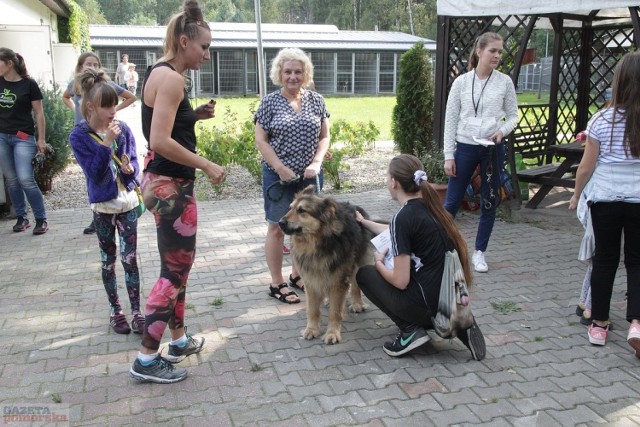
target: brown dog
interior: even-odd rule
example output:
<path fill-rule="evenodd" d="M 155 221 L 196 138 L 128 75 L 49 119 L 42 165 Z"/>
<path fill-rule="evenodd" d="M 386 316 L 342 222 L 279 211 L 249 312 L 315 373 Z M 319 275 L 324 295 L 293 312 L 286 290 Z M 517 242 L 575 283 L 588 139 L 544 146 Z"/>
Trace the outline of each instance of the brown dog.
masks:
<path fill-rule="evenodd" d="M 359 267 L 371 261 L 372 245 L 369 240 L 374 236 L 356 221 L 354 211 L 358 210 L 364 217 L 369 218 L 362 208 L 330 198 L 316 196 L 314 186 L 309 186 L 297 194 L 285 216 L 278 222 L 284 233 L 291 236 L 291 253 L 304 281 L 307 304 L 307 325 L 303 335 L 305 339 L 312 339 L 320 336 L 320 308 L 326 296 L 329 301 L 329 324 L 323 340 L 327 345 L 341 342 L 341 325 L 344 315 L 347 292 L 351 284 L 351 304 L 349 308 L 354 312 L 361 312 L 365 308 L 360 290 L 355 281 L 355 276 Z"/>

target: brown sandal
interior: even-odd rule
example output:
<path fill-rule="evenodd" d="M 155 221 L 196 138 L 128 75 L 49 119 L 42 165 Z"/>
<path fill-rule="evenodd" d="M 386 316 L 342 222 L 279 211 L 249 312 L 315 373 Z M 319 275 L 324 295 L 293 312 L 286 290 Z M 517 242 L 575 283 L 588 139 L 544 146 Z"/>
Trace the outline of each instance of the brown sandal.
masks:
<path fill-rule="evenodd" d="M 299 275 L 295 278 L 292 277 L 292 275 L 290 275 L 289 278 L 288 286 L 294 288 L 301 290 L 303 292 L 305 292 L 305 288 L 304 290 L 305 285 L 298 285 L 298 282 L 301 280 L 301 276 Z"/>
<path fill-rule="evenodd" d="M 281 292 L 281 289 L 288 287 L 287 283 L 281 283 L 276 287 L 270 286 L 270 296 L 275 298 L 282 302 L 289 304 L 295 304 L 300 303 L 300 299 L 296 292 L 290 290 L 287 294 Z M 298 300 L 291 301 L 286 298 L 290 296 L 295 296 Z"/>

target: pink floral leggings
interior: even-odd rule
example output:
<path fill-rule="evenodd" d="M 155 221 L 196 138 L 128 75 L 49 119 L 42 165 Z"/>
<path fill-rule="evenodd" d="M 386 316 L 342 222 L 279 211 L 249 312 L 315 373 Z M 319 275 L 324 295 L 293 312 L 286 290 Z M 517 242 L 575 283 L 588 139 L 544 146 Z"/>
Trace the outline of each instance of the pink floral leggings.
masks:
<path fill-rule="evenodd" d="M 145 310 L 146 322 L 142 342 L 143 347 L 153 350 L 157 350 L 167 325 L 172 329 L 178 329 L 184 326 L 184 320 L 186 285 L 189 273 L 195 258 L 197 222 L 197 211 L 196 200 L 193 195 L 194 180 L 169 177 L 146 172 L 143 177 L 141 188 L 145 205 L 154 216 L 157 230 L 157 241 L 161 264 L 160 276 L 148 296 Z"/>

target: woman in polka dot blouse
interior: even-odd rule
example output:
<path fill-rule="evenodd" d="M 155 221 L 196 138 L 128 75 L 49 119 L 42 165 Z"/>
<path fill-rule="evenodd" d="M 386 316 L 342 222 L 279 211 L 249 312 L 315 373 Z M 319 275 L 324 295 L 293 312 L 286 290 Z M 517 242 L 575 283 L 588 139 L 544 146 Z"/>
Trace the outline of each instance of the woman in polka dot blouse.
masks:
<path fill-rule="evenodd" d="M 298 296 L 290 287 L 294 287 L 304 291 L 304 286 L 294 264 L 287 283 L 282 273 L 284 235 L 277 223 L 286 212 L 296 192 L 310 184 L 319 186 L 318 191 L 322 189 L 322 161 L 330 145 L 330 128 L 328 119 L 329 115 L 323 98 L 320 94 L 307 89 L 313 78 L 313 66 L 309 58 L 302 50 L 295 48 L 285 48 L 280 51 L 273 61 L 270 74 L 273 83 L 281 88 L 265 96 L 262 100 L 254 118 L 256 143 L 263 157 L 263 190 L 265 215 L 268 225 L 265 247 L 266 260 L 271 276 L 270 295 L 282 302 L 292 304 L 301 302 Z"/>

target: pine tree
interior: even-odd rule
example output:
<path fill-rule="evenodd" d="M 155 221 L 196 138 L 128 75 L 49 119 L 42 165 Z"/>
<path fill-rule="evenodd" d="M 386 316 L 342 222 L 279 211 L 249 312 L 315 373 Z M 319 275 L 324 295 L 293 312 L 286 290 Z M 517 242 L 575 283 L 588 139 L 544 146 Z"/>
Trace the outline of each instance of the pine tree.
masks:
<path fill-rule="evenodd" d="M 400 62 L 400 74 L 396 92 L 396 105 L 393 110 L 392 123 L 392 133 L 397 149 L 402 153 L 413 154 L 419 157 L 423 154 L 431 150 L 434 144 L 433 133 L 434 87 L 432 73 L 432 67 L 428 52 L 425 48 L 423 42 L 418 42 L 409 50 L 402 55 Z"/>

